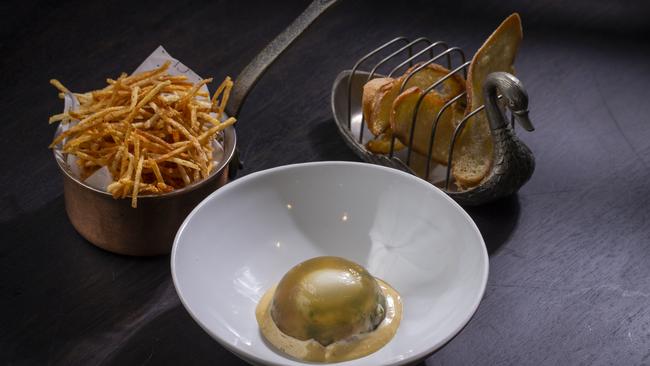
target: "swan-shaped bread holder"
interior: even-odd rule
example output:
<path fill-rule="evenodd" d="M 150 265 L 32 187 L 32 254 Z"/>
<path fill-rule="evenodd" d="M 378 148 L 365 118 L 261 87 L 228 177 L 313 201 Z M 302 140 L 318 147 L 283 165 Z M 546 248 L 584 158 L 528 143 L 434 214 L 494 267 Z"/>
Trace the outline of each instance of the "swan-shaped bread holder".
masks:
<path fill-rule="evenodd" d="M 418 62 L 415 73 L 427 65 L 439 62 L 451 71 L 422 92 L 421 99 L 455 74 L 465 74 L 470 64 L 460 47 L 450 47 L 443 41 L 433 42 L 423 37 L 410 41 L 404 37 L 398 37 L 367 54 L 356 63 L 352 69 L 341 72 L 335 80 L 332 91 L 331 102 L 334 118 L 340 133 L 349 147 L 362 159 L 367 162 L 399 169 L 419 176 L 440 188 L 460 204 L 470 206 L 484 204 L 515 193 L 531 178 L 535 164 L 533 153 L 514 133 L 514 123 L 515 119 L 526 131 L 534 131 L 533 126 L 528 117 L 528 95 L 521 82 L 512 74 L 504 72 L 493 72 L 486 77 L 482 87 L 485 104 L 465 114 L 456 127 L 448 147 L 448 164 L 436 164 L 432 159 L 433 147 L 438 120 L 444 111 L 467 93 L 463 92 L 451 99 L 441 109 L 432 125 L 428 156 L 418 154 L 412 149 L 413 135 L 406 148 L 398 151 L 395 136 L 390 143 L 390 151 L 386 154 L 377 154 L 367 149 L 366 143 L 373 138 L 363 118 L 361 101 L 365 83 L 376 77 L 393 77 L 400 69 Z M 480 113 L 486 113 L 493 145 L 493 158 L 489 171 L 479 183 L 471 187 L 460 188 L 451 173 L 454 160 L 454 145 L 469 120 Z M 360 71 L 359 66 L 382 51 L 388 50 L 402 44 L 402 46 L 375 64 L 371 71 Z M 399 63 L 386 75 L 379 74 L 376 70 L 392 61 Z M 418 107 L 410 131 L 415 131 Z M 461 63 L 454 67 L 453 58 L 459 59 Z M 434 54 L 434 49 L 443 49 L 438 54 Z M 425 46 L 413 52 L 420 44 Z"/>

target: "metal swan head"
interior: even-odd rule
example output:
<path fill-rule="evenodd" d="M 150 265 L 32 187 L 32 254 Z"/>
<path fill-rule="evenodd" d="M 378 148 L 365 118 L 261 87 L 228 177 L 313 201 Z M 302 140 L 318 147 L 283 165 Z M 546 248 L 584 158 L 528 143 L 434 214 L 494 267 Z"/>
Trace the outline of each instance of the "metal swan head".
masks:
<path fill-rule="evenodd" d="M 515 77 L 511 74 L 504 72 L 495 72 L 488 75 L 484 84 L 484 91 L 486 103 L 486 107 L 492 129 L 501 128 L 507 123 L 504 116 L 498 108 L 496 103 L 497 91 L 501 93 L 506 101 L 507 105 L 515 119 L 525 130 L 533 132 L 534 128 L 528 116 L 528 95 L 522 83 Z"/>
<path fill-rule="evenodd" d="M 530 179 L 534 170 L 535 162 L 532 152 L 516 135 L 510 125 L 500 105 L 498 95 L 502 95 L 507 107 L 521 126 L 528 131 L 535 130 L 528 117 L 528 96 L 521 82 L 511 74 L 503 72 L 496 72 L 488 75 L 483 86 L 483 92 L 486 112 L 490 126 L 492 138 L 494 145 L 494 163 L 488 176 L 478 185 L 471 189 L 465 191 L 448 193 L 458 202 L 465 205 L 477 205 L 485 203 L 513 194 Z"/>

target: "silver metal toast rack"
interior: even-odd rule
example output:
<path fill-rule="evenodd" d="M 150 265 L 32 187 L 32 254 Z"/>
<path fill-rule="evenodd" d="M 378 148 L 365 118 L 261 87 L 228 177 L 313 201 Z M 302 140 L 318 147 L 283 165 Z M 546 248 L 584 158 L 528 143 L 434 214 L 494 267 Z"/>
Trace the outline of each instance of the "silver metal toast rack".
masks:
<path fill-rule="evenodd" d="M 456 127 L 448 147 L 448 160 L 446 166 L 432 161 L 432 156 L 436 130 L 441 114 L 454 103 L 466 95 L 465 91 L 451 98 L 441 109 L 432 125 L 427 156 L 417 154 L 413 149 L 413 136 L 420 104 L 425 95 L 433 91 L 452 75 L 461 73 L 465 79 L 470 62 L 461 48 L 453 47 L 442 41 L 433 42 L 423 37 L 411 41 L 405 37 L 398 37 L 380 46 L 359 59 L 351 69 L 341 72 L 334 82 L 331 101 L 335 121 L 342 136 L 349 147 L 362 159 L 367 162 L 399 169 L 419 176 L 442 190 L 462 205 L 479 205 L 513 194 L 531 178 L 535 164 L 532 152 L 514 133 L 514 120 L 518 121 L 523 128 L 529 131 L 535 130 L 528 118 L 528 98 L 527 93 L 520 81 L 512 75 L 504 72 L 496 72 L 488 75 L 483 86 L 486 103 L 466 114 Z M 396 151 L 396 136 L 392 137 L 389 154 L 379 154 L 369 151 L 365 144 L 374 137 L 367 128 L 362 113 L 362 96 L 364 84 L 375 77 L 392 77 L 405 68 L 415 66 L 402 85 L 402 89 L 411 76 L 434 62 L 447 68 L 449 72 L 424 90 L 418 101 L 410 131 L 410 139 L 404 150 Z M 463 190 L 457 186 L 451 173 L 454 156 L 454 146 L 468 120 L 482 112 L 487 113 L 494 149 L 493 163 L 488 174 L 478 185 Z M 426 159 L 424 174 L 415 174 L 413 163 L 416 158 Z M 387 53 L 366 72 L 360 68 Z M 392 66 L 388 73 L 380 74 L 379 69 L 387 69 Z"/>

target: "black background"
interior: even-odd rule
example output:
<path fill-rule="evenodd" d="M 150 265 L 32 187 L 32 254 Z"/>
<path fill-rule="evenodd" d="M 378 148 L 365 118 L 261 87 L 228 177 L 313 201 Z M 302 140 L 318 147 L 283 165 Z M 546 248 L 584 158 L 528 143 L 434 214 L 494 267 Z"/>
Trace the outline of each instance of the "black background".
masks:
<path fill-rule="evenodd" d="M 519 134 L 537 156 L 537 169 L 531 181 L 515 196 L 484 207 L 468 210 L 481 229 L 490 253 L 490 275 L 485 296 L 474 318 L 460 334 L 426 361 L 426 365 L 513 364 L 650 365 L 650 43 L 650 12 L 643 1 L 516 1 L 446 2 L 436 1 L 382 2 L 345 0 L 320 19 L 271 67 L 245 102 L 237 127 L 246 173 L 285 164 L 321 160 L 357 160 L 336 132 L 329 105 L 331 85 L 339 71 L 350 68 L 356 59 L 376 46 L 399 35 L 445 40 L 472 53 L 507 14 L 519 10 L 524 24 L 524 41 L 516 64 L 518 74 L 529 91 L 534 132 Z M 120 0 L 96 2 L 17 2 L 1 4 L 0 145 L 0 364 L 32 365 L 145 364 L 244 364 L 215 342 L 192 321 L 180 303 L 171 283 L 168 256 L 145 259 L 117 256 L 91 246 L 76 233 L 65 215 L 60 174 L 48 148 L 55 126 L 47 126 L 47 116 L 60 112 L 63 105 L 47 81 L 54 76 L 75 92 L 102 87 L 105 78 L 131 71 L 160 44 L 203 77 L 236 76 L 252 57 L 306 7 L 307 1 L 139 2 Z"/>

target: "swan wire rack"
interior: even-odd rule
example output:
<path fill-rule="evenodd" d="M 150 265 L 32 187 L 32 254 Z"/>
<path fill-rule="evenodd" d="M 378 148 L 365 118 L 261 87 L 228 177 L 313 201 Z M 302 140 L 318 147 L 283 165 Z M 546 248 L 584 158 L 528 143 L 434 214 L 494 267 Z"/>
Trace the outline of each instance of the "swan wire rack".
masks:
<path fill-rule="evenodd" d="M 462 73 L 463 79 L 467 78 L 467 70 L 472 61 L 467 61 L 464 51 L 458 46 L 450 46 L 444 41 L 432 41 L 424 37 L 420 37 L 411 41 L 406 37 L 397 37 L 373 50 L 359 59 L 352 68 L 347 87 L 347 128 L 351 133 L 353 128 L 352 117 L 352 86 L 355 74 L 360 73 L 359 67 L 375 56 L 401 45 L 400 47 L 378 61 L 367 73 L 367 82 L 376 77 L 393 77 L 398 71 L 406 66 L 415 67 L 405 78 L 400 87 L 400 94 L 405 86 L 414 75 L 429 65 L 435 63 L 446 66 L 449 72 L 426 88 L 422 93 L 417 101 L 410 128 L 410 134 L 407 146 L 405 162 L 395 155 L 395 142 L 397 137 L 393 135 L 391 139 L 388 159 L 397 160 L 407 168 L 410 173 L 416 174 L 410 165 L 412 160 L 414 133 L 420 106 L 426 95 L 432 92 L 444 82 L 456 74 Z M 455 128 L 449 145 L 447 162 L 443 185 L 435 184 L 446 191 L 450 190 L 451 173 L 455 143 L 468 121 L 473 117 L 484 110 L 485 106 L 481 105 L 465 115 Z M 438 112 L 432 125 L 426 159 L 425 180 L 430 181 L 432 156 L 437 127 L 440 118 L 447 109 L 466 95 L 465 90 L 446 102 Z M 359 132 L 356 142 L 361 150 L 367 151 L 363 143 L 365 120 L 361 115 Z M 386 74 L 381 74 L 377 71 L 392 64 L 397 64 Z M 514 116 L 508 111 L 512 128 L 514 129 Z M 503 95 L 497 95 L 500 100 Z M 424 55 L 425 60 L 421 60 Z"/>

